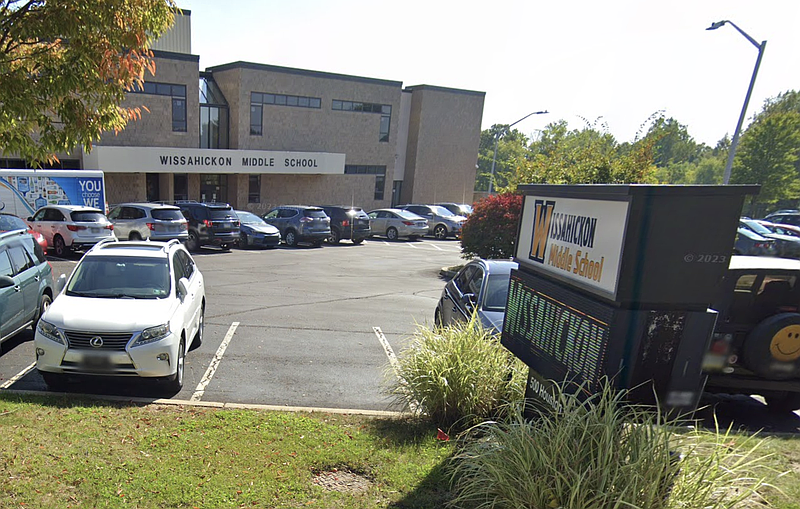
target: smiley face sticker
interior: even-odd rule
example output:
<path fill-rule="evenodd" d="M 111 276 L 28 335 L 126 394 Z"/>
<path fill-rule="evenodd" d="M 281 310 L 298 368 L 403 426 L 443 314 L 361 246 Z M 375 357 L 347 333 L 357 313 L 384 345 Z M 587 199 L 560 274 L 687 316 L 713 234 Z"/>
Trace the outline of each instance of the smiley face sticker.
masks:
<path fill-rule="evenodd" d="M 773 337 L 770 344 L 770 353 L 775 360 L 786 362 L 791 362 L 800 358 L 800 325 L 795 324 L 787 326 L 779 330 Z"/>

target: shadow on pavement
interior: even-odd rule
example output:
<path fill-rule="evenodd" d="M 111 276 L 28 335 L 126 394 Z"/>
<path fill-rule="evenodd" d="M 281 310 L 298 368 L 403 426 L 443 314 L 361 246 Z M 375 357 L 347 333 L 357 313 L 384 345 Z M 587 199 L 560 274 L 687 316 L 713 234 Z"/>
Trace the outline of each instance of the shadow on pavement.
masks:
<path fill-rule="evenodd" d="M 709 429 L 715 429 L 715 417 L 721 431 L 730 427 L 734 431 L 750 433 L 779 434 L 791 434 L 800 436 L 800 415 L 793 412 L 774 412 L 769 410 L 766 404 L 752 397 L 741 395 L 707 394 L 702 397 L 699 410 L 695 413 L 695 417 L 701 425 Z"/>

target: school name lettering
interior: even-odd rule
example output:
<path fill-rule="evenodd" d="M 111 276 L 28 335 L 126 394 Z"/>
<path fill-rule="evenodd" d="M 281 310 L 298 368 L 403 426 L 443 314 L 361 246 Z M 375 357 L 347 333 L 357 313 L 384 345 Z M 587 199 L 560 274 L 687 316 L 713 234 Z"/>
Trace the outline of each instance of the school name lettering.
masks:
<path fill-rule="evenodd" d="M 274 157 L 242 157 L 242 167 L 274 167 L 277 165 Z M 319 167 L 316 159 L 310 158 L 285 158 L 283 162 L 283 167 L 300 167 L 317 168 Z"/>
<path fill-rule="evenodd" d="M 578 246 L 592 248 L 594 245 L 594 241 L 597 223 L 597 218 L 559 213 L 553 213 L 550 231 L 550 238 L 554 240 L 570 243 Z"/>
<path fill-rule="evenodd" d="M 232 157 L 210 156 L 190 156 L 168 155 L 163 155 L 159 157 L 161 165 L 166 166 L 232 166 Z"/>

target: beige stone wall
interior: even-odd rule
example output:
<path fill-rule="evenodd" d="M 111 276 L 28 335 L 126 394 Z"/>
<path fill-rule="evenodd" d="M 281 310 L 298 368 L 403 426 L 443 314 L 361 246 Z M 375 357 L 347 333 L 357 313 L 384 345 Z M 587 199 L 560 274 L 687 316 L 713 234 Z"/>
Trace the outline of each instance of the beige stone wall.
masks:
<path fill-rule="evenodd" d="M 141 108 L 141 119 L 130 121 L 125 129 L 119 133 L 105 133 L 98 145 L 123 146 L 141 146 L 195 148 L 199 147 L 199 61 L 162 58 L 156 58 L 156 76 L 147 75 L 144 81 L 186 85 L 187 132 L 172 132 L 172 97 L 139 93 L 128 94 L 122 106 Z"/>
<path fill-rule="evenodd" d="M 137 202 L 146 201 L 146 177 L 144 173 L 130 174 L 107 173 L 105 176 L 105 182 L 107 198 L 106 199 L 110 206 L 120 203 L 129 202 Z"/>
<path fill-rule="evenodd" d="M 485 93 L 426 86 L 412 87 L 412 101 L 405 178 L 403 185 L 402 201 L 417 203 L 450 202 L 471 202 L 473 194 L 484 97 Z"/>

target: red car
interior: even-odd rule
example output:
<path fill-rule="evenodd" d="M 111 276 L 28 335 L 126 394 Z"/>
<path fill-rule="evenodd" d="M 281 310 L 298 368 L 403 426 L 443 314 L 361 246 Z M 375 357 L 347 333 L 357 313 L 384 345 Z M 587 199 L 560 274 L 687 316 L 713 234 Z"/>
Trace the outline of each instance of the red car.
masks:
<path fill-rule="evenodd" d="M 12 214 L 0 212 L 0 232 L 23 229 L 26 230 L 33 235 L 37 242 L 42 248 L 45 255 L 47 254 L 47 244 L 46 240 L 42 234 L 32 230 L 24 220 Z"/>

